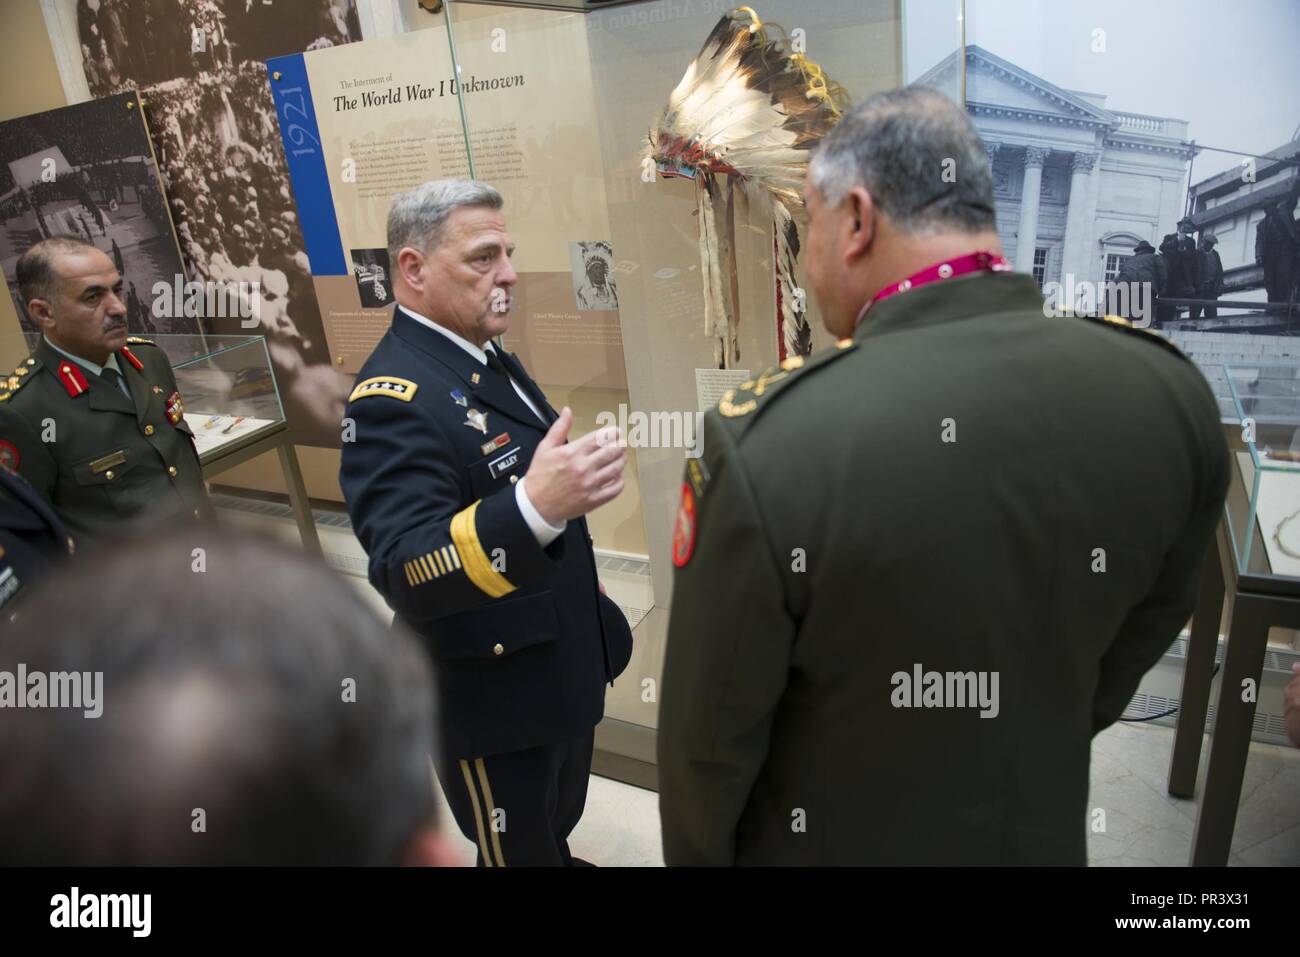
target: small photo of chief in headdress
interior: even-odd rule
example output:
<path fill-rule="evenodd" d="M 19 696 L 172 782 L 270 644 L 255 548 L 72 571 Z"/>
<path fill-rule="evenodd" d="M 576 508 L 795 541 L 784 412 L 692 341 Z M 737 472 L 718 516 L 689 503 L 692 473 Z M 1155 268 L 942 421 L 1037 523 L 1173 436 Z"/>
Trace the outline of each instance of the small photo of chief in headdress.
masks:
<path fill-rule="evenodd" d="M 578 310 L 597 311 L 609 311 L 619 309 L 617 290 L 613 276 L 612 245 L 605 241 L 582 241 L 570 243 L 571 268 L 577 306 Z"/>
<path fill-rule="evenodd" d="M 350 254 L 354 276 L 363 308 L 386 308 L 393 303 L 393 295 L 388 250 L 381 249 L 351 249 Z"/>

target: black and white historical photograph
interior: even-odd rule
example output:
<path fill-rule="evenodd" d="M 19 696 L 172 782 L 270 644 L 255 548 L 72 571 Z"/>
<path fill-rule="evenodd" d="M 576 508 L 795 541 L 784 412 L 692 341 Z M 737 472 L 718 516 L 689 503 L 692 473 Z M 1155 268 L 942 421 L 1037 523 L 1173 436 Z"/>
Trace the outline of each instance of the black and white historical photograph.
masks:
<path fill-rule="evenodd" d="M 363 308 L 385 308 L 393 305 L 393 295 L 388 253 L 386 249 L 350 249 L 350 260 L 360 299 Z"/>
<path fill-rule="evenodd" d="M 163 282 L 169 289 L 184 272 L 144 124 L 131 94 L 124 94 L 0 123 L 0 259 L 25 333 L 37 331 L 19 299 L 14 271 L 19 256 L 38 241 L 55 236 L 72 236 L 93 244 L 110 257 L 123 279 L 123 297 L 128 310 L 128 330 L 135 334 L 197 332 L 193 318 L 153 316 L 151 308 L 156 283 Z"/>
<path fill-rule="evenodd" d="M 618 309 L 618 296 L 614 275 L 612 247 L 609 242 L 602 240 L 569 243 L 570 259 L 577 309 L 585 311 L 609 311 Z"/>
<path fill-rule="evenodd" d="M 965 59 L 967 108 L 984 142 L 994 172 L 999 235 L 1016 271 L 1032 272 L 1046 292 L 1066 308 L 1086 308 L 1097 283 L 1130 280 L 1150 282 L 1159 300 L 1129 305 L 1129 317 L 1166 332 L 1240 333 L 1293 336 L 1300 328 L 1296 284 L 1300 239 L 1296 218 L 1300 149 L 1300 91 L 1294 83 L 1295 38 L 1300 35 L 1300 6 L 1289 0 L 1263 0 L 1248 7 L 1201 0 L 1136 4 L 1123 0 L 1051 6 L 1024 0 L 970 3 Z M 909 80 L 954 90 L 958 57 L 947 36 L 909 30 Z"/>
<path fill-rule="evenodd" d="M 177 5 L 173 0 L 64 0 L 74 5 L 83 69 L 92 95 L 98 96 L 135 87 L 141 94 L 188 277 L 200 281 L 259 282 L 261 291 L 260 326 L 256 331 L 267 336 L 290 424 L 302 444 L 335 445 L 348 381 L 331 364 L 292 193 L 264 62 L 267 58 L 361 40 L 362 36 L 354 0 L 196 0 Z M 249 333 L 238 317 L 209 319 L 210 332 Z M 135 38 L 148 36 L 151 55 L 143 56 Z"/>

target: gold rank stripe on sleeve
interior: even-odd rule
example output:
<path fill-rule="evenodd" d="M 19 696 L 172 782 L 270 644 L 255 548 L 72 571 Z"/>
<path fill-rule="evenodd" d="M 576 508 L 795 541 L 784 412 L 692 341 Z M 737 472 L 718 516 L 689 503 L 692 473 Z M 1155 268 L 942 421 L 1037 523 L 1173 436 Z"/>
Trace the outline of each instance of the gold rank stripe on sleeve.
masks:
<path fill-rule="evenodd" d="M 455 515 L 451 522 L 450 531 L 453 542 L 460 556 L 466 574 L 472 583 L 485 593 L 494 598 L 504 596 L 517 588 L 493 567 L 481 544 L 476 530 L 475 515 L 481 499 Z"/>
<path fill-rule="evenodd" d="M 357 384 L 347 400 L 351 402 L 364 397 L 375 396 L 383 396 L 407 402 L 412 400 L 418 389 L 417 383 L 403 378 L 384 376 L 380 376 L 367 379 Z"/>
<path fill-rule="evenodd" d="M 409 586 L 413 587 L 454 572 L 463 568 L 456 546 L 448 544 L 433 552 L 427 553 L 403 564 L 403 569 Z"/>

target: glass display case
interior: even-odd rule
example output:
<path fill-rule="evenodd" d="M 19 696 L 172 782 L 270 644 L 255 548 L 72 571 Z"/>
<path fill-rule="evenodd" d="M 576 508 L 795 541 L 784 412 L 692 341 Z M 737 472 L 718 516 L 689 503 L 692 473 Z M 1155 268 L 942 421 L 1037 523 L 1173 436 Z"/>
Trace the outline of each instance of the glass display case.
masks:
<path fill-rule="evenodd" d="M 169 358 L 185 403 L 185 419 L 194 435 L 201 462 L 205 466 L 238 449 L 285 429 L 285 417 L 265 338 L 261 336 L 219 335 L 160 335 L 153 339 Z"/>
<path fill-rule="evenodd" d="M 1229 433 L 1235 468 L 1225 511 L 1237 571 L 1240 576 L 1261 576 L 1273 579 L 1272 588 L 1300 591 L 1300 361 L 1276 362 L 1223 365 L 1238 424 Z"/>
<path fill-rule="evenodd" d="M 767 0 L 744 7 L 727 0 L 658 0 L 579 13 L 483 2 L 447 4 L 446 24 L 454 63 L 457 103 L 467 135 L 467 172 L 501 190 L 518 273 L 505 347 L 518 355 L 555 406 L 574 409 L 574 436 L 612 422 L 629 438 L 625 492 L 589 516 L 600 577 L 634 628 L 634 654 L 626 672 L 607 694 L 606 719 L 597 731 L 597 771 L 645 785 L 654 785 L 654 731 L 672 585 L 671 536 L 685 462 L 699 431 L 700 419 L 727 388 L 799 351 L 830 347 L 814 295 L 804 293 L 803 260 L 785 239 L 768 196 L 749 193 L 741 177 L 673 153 L 667 106 L 729 20 L 779 52 L 777 73 L 806 79 L 803 99 L 824 97 L 831 117 L 874 94 L 918 80 L 940 62 L 954 69 L 927 82 L 959 102 L 963 94 L 961 0 L 818 0 Z M 546 84 L 559 70 L 564 78 L 565 95 L 524 110 L 533 83 Z M 787 195 L 785 205 L 801 236 L 804 228 L 801 202 Z M 769 120 L 779 128 L 786 108 L 776 93 Z M 501 77 L 518 77 L 517 85 L 495 93 L 492 85 Z M 684 423 L 677 432 L 652 427 L 664 419 Z M 723 281 L 708 281 L 721 264 Z M 745 81 L 762 88 L 763 75 Z"/>
<path fill-rule="evenodd" d="M 268 349 L 266 337 L 259 335 L 158 335 L 152 340 L 165 352 L 172 365 L 185 406 L 185 418 L 193 434 L 206 480 L 251 459 L 274 450 L 277 454 L 291 506 L 305 550 L 312 555 L 321 555 L 319 538 Z"/>

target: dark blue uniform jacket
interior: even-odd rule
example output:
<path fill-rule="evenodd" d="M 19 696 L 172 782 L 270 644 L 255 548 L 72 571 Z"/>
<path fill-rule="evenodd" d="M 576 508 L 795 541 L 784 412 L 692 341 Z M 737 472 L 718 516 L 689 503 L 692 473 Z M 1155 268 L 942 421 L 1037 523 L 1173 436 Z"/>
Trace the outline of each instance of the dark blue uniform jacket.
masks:
<path fill-rule="evenodd" d="M 471 758 L 574 739 L 601 721 L 605 689 L 630 658 L 630 632 L 601 608 L 613 604 L 601 598 L 586 520 L 570 520 L 561 536 L 542 549 L 517 506 L 514 483 L 521 479 L 556 413 L 514 356 L 502 353 L 503 362 L 548 419 L 545 427 L 505 381 L 450 340 L 396 308 L 393 323 L 360 372 L 345 414 L 341 483 L 355 532 L 369 557 L 369 578 L 403 622 L 420 636 L 434 660 L 440 698 L 440 731 L 451 756 Z M 475 413 L 486 414 L 485 431 L 474 425 Z"/>

